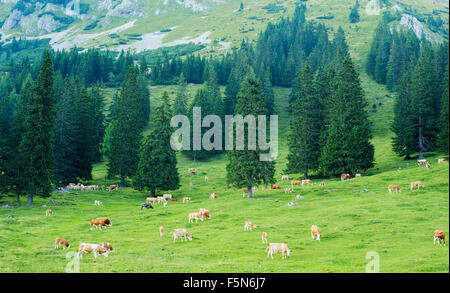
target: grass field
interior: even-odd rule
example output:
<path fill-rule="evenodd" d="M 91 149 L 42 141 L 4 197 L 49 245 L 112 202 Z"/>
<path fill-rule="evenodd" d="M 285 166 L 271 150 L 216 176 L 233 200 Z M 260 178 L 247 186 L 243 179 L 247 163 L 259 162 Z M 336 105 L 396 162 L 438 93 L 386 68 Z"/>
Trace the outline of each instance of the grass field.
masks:
<path fill-rule="evenodd" d="M 106 258 L 87 255 L 81 260 L 80 272 L 366 272 L 367 252 L 377 252 L 380 257 L 380 272 L 449 272 L 449 249 L 433 245 L 432 231 L 439 229 L 449 232 L 449 164 L 437 164 L 437 158 L 449 156 L 436 153 L 425 154 L 432 166 L 430 170 L 417 167 L 414 160 L 404 161 L 392 152 L 390 124 L 393 116 L 393 99 L 386 96 L 389 92 L 369 79 L 363 71 L 363 64 L 369 50 L 373 30 L 379 18 L 361 14 L 362 22 L 356 26 L 348 24 L 348 9 L 354 4 L 341 0 L 332 2 L 316 0 L 310 10 L 317 15 L 325 14 L 327 5 L 334 9 L 335 19 L 324 21 L 335 29 L 341 24 L 346 32 L 352 56 L 361 72 L 361 80 L 370 106 L 382 103 L 370 117 L 373 123 L 376 166 L 362 177 L 343 182 L 338 179 L 313 179 L 314 183 L 325 182 L 327 186 L 297 187 L 293 194 L 286 195 L 283 190 L 260 190 L 256 192 L 257 199 L 242 199 L 242 191 L 226 187 L 226 154 L 201 162 L 194 162 L 179 153 L 178 164 L 182 187 L 177 191 L 168 191 L 176 197 L 191 196 L 191 203 L 169 203 L 168 207 L 156 206 L 154 210 L 139 211 L 148 194 L 125 187 L 116 192 L 76 192 L 57 194 L 48 199 L 35 198 L 36 207 L 0 208 L 0 272 L 64 272 L 71 259 L 66 259 L 66 252 L 75 252 L 78 242 L 111 242 L 117 251 Z M 289 182 L 280 180 L 286 164 L 287 151 L 286 136 L 289 125 L 289 116 L 284 108 L 289 88 L 275 88 L 277 111 L 279 115 L 280 138 L 276 177 L 282 188 L 290 187 Z M 263 231 L 268 233 L 270 242 L 286 242 L 292 250 L 289 260 L 282 260 L 280 255 L 276 255 L 274 260 L 266 258 L 265 247 L 260 238 Z M 114 225 L 105 231 L 89 231 L 89 221 L 94 217 L 108 216 Z M 170 231 L 175 228 L 186 228 L 194 237 L 192 242 L 173 244 Z M 213 219 L 190 225 L 186 216 L 202 207 L 209 209 Z M 102 163 L 94 167 L 94 180 L 85 184 L 112 184 L 119 180 L 106 180 L 106 164 Z M 152 108 L 166 89 L 173 99 L 175 86 L 163 87 L 152 87 Z M 73 246 L 68 250 L 55 250 L 52 243 L 57 236 L 67 239 Z M 314 224 L 320 227 L 323 235 L 321 243 L 311 240 L 309 228 Z M 421 181 L 426 185 L 423 190 L 409 191 L 411 181 Z M 402 189 L 402 193 L 390 194 L 387 190 L 387 184 L 398 184 Z M 253 231 L 243 231 L 244 221 L 254 221 L 258 227 Z M 15 205 L 14 198 L 1 196 L 0 205 Z M 299 193 L 305 198 L 297 200 L 294 207 L 285 207 Z M 189 175 L 186 170 L 193 166 L 199 170 L 198 176 Z M 212 191 L 221 196 L 215 200 L 207 199 Z M 163 238 L 158 235 L 161 224 L 167 233 Z M 199 86 L 189 85 L 188 92 L 192 95 Z M 46 208 L 54 210 L 54 216 L 45 217 Z M 94 200 L 100 200 L 105 205 L 98 207 L 93 205 Z M 232 28 L 224 22 L 222 28 L 231 32 Z M 207 183 L 203 182 L 205 174 L 212 179 Z M 114 90 L 108 89 L 105 93 L 110 97 Z M 301 174 L 289 174 L 297 180 Z M 5 219 L 9 215 L 14 215 L 13 219 Z"/>

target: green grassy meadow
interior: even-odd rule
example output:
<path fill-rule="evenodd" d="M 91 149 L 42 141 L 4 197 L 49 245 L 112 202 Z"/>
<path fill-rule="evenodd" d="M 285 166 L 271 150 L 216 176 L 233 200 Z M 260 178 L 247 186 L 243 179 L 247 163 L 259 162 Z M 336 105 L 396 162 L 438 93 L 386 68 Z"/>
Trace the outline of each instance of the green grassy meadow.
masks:
<path fill-rule="evenodd" d="M 439 229 L 449 233 L 449 164 L 437 164 L 437 159 L 449 155 L 426 153 L 432 169 L 418 168 L 415 160 L 405 161 L 392 153 L 390 124 L 393 117 L 393 96 L 386 88 L 371 81 L 362 68 L 369 50 L 374 28 L 379 18 L 361 14 L 361 24 L 355 25 L 348 24 L 348 12 L 355 1 L 307 1 L 308 16 L 325 15 L 327 11 L 337 16 L 332 20 L 323 20 L 335 30 L 340 24 L 345 31 L 351 54 L 361 73 L 361 80 L 370 108 L 377 103 L 377 111 L 369 114 L 373 125 L 376 166 L 360 177 L 342 183 L 339 178 L 313 179 L 313 187 L 296 187 L 293 193 L 286 195 L 283 188 L 290 187 L 289 181 L 281 181 L 288 151 L 286 138 L 289 127 L 289 115 L 285 109 L 290 89 L 275 87 L 276 110 L 279 115 L 279 152 L 276 177 L 283 190 L 259 190 L 255 199 L 242 198 L 242 190 L 226 187 L 226 167 L 227 159 L 225 154 L 199 162 L 178 154 L 178 167 L 181 179 L 181 189 L 169 192 L 180 199 L 189 195 L 193 200 L 187 204 L 169 202 L 168 206 L 156 205 L 154 210 L 139 210 L 148 194 L 127 187 L 111 192 L 93 191 L 62 193 L 55 193 L 49 198 L 35 198 L 35 207 L 0 208 L 0 272 L 64 272 L 71 259 L 66 259 L 66 253 L 77 251 L 78 242 L 96 243 L 109 241 L 117 250 L 106 258 L 86 254 L 80 262 L 80 271 L 84 273 L 103 272 L 164 272 L 173 273 L 190 272 L 266 273 L 275 272 L 364 273 L 369 260 L 365 258 L 368 252 L 377 252 L 380 257 L 380 273 L 415 272 L 449 272 L 449 248 L 433 246 L 433 231 Z M 261 241 L 261 232 L 268 232 L 269 242 L 285 242 L 292 251 L 289 259 L 283 261 L 278 253 L 274 260 L 266 258 L 265 245 Z M 231 16 L 229 10 L 223 9 L 221 18 L 212 18 L 220 25 L 212 35 L 230 36 L 226 41 L 241 39 L 243 35 L 235 31 L 240 25 L 230 26 L 224 19 Z M 119 181 L 106 179 L 106 163 L 94 165 L 94 180 L 83 184 L 111 184 Z M 89 221 L 97 217 L 109 217 L 114 225 L 104 231 L 89 231 Z M 212 213 L 212 220 L 188 224 L 188 213 L 195 212 L 200 208 L 206 208 Z M 193 241 L 173 243 L 170 231 L 176 228 L 186 228 L 193 237 Z M 157 86 L 150 89 L 153 108 L 165 89 L 174 99 L 176 86 Z M 54 249 L 55 237 L 67 238 L 71 245 L 70 250 Z M 321 242 L 312 241 L 309 230 L 311 225 L 318 225 L 322 232 Z M 422 181 L 425 185 L 424 190 L 408 190 L 411 181 Z M 1 195 L 0 205 L 15 205 L 15 198 Z M 388 193 L 387 184 L 398 184 L 402 189 L 402 193 Z M 253 221 L 258 227 L 252 231 L 244 231 L 244 221 Z M 189 85 L 188 92 L 191 97 L 199 85 Z M 190 175 L 187 170 L 192 167 L 198 169 L 198 176 Z M 166 41 L 179 38 L 175 33 L 182 32 L 183 25 Z M 214 200 L 207 198 L 212 191 L 221 196 Z M 46 217 L 44 211 L 50 207 L 55 215 Z M 164 226 L 165 236 L 159 237 L 159 226 Z M 109 99 L 115 90 L 107 89 L 105 93 Z M 101 200 L 104 206 L 94 206 L 94 200 Z M 135 25 L 151 25 L 142 19 Z M 288 174 L 295 179 L 300 179 L 301 174 Z M 282 207 L 292 201 L 297 203 L 291 207 Z M 326 183 L 325 188 L 317 185 L 322 181 Z M 305 198 L 295 200 L 297 193 Z M 204 175 L 211 180 L 205 184 Z M 360 1 L 364 6 L 368 1 Z"/>

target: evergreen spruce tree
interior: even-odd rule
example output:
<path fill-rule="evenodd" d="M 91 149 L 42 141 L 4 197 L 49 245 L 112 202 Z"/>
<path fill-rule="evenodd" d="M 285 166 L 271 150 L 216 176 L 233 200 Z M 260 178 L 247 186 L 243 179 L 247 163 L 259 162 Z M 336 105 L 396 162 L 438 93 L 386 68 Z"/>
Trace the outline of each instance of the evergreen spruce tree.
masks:
<path fill-rule="evenodd" d="M 357 0 L 355 4 L 351 10 L 349 17 L 351 23 L 356 23 L 360 21 L 360 16 L 358 11 L 359 5 L 359 4 L 358 0 Z"/>
<path fill-rule="evenodd" d="M 177 94 L 174 101 L 173 108 L 173 114 L 176 115 L 187 115 L 187 102 L 186 91 L 187 85 L 186 80 L 183 73 L 181 73 L 181 74 L 178 81 L 178 89 Z"/>
<path fill-rule="evenodd" d="M 246 123 L 244 131 L 244 150 L 236 150 L 235 144 L 232 150 L 228 154 L 228 163 L 226 168 L 227 172 L 227 183 L 238 188 L 248 188 L 248 198 L 253 197 L 252 188 L 262 183 L 266 184 L 270 184 L 274 183 L 275 161 L 260 161 L 261 150 L 257 146 L 255 150 L 248 150 L 248 132 L 254 130 L 258 134 L 258 122 L 256 122 L 256 129 L 251 129 Z M 241 115 L 244 117 L 248 115 L 253 115 L 257 121 L 257 115 L 266 115 L 264 96 L 259 82 L 251 70 L 242 83 L 240 92 L 237 97 L 237 102 L 235 112 L 236 115 Z"/>
<path fill-rule="evenodd" d="M 267 68 L 262 75 L 261 82 L 262 88 L 264 95 L 265 101 L 265 105 L 267 110 L 267 114 L 268 116 L 273 115 L 275 111 L 274 99 L 274 92 L 272 86 L 270 72 Z"/>
<path fill-rule="evenodd" d="M 441 104 L 441 110 L 439 122 L 439 127 L 440 131 L 438 137 L 438 143 L 439 149 L 443 152 L 448 154 L 449 150 L 449 71 L 447 66 L 447 73 L 446 71 L 443 87 L 443 92 Z"/>
<path fill-rule="evenodd" d="M 155 108 L 155 112 L 152 116 L 152 130 L 150 134 L 146 139 L 141 149 L 139 162 L 136 174 L 133 181 L 134 186 L 139 190 L 147 190 L 151 191 L 151 196 L 155 197 L 157 191 L 175 190 L 179 188 L 180 181 L 177 166 L 176 152 L 171 147 L 170 141 L 173 130 L 170 124 L 172 113 L 167 92 L 164 92 L 162 102 L 162 104 Z"/>
<path fill-rule="evenodd" d="M 141 128 L 142 126 L 142 128 L 146 127 L 149 121 L 150 111 L 150 93 L 147 80 L 144 76 L 144 75 L 140 74 L 137 78 L 140 92 L 140 114 L 142 122 Z"/>
<path fill-rule="evenodd" d="M 100 162 L 102 158 L 102 144 L 104 140 L 105 130 L 105 126 L 104 103 L 104 98 L 100 91 L 100 86 L 101 85 L 97 84 L 91 88 L 90 92 L 90 96 L 93 110 L 94 114 L 93 118 L 94 132 L 94 162 Z"/>
<path fill-rule="evenodd" d="M 50 52 L 46 51 L 42 65 L 37 77 L 33 91 L 26 112 L 26 129 L 23 135 L 20 147 L 20 151 L 24 157 L 24 161 L 27 162 L 27 167 L 24 171 L 24 176 L 27 180 L 24 190 L 28 197 L 27 206 L 33 205 L 33 196 L 49 196 L 51 191 L 51 182 L 53 174 L 53 136 L 55 116 L 55 102 L 53 84 L 53 67 Z"/>
<path fill-rule="evenodd" d="M 321 128 L 323 123 L 322 118 L 320 99 L 316 95 L 314 80 L 314 74 L 311 67 L 307 64 L 300 75 L 300 90 L 294 95 L 296 96 L 292 107 L 291 132 L 288 141 L 289 149 L 287 169 L 287 173 L 304 173 L 304 177 L 308 178 L 308 171 L 318 169 L 318 161 L 320 154 L 320 146 Z"/>
<path fill-rule="evenodd" d="M 131 177 L 135 175 L 136 170 L 139 159 L 139 151 L 142 138 L 142 128 L 141 109 L 140 105 L 141 99 L 140 90 L 134 70 L 133 66 L 130 66 L 115 105 L 110 126 L 108 126 L 105 137 L 105 154 L 108 160 L 108 176 L 120 175 L 120 185 L 125 185 L 125 181 L 126 177 Z"/>
<path fill-rule="evenodd" d="M 395 135 L 392 142 L 394 152 L 401 156 L 405 156 L 405 159 L 409 159 L 411 154 L 415 153 L 417 144 L 415 138 L 415 132 L 416 132 L 413 121 L 412 105 L 411 100 L 412 91 L 411 76 L 410 72 L 406 72 L 403 78 L 398 92 L 396 98 L 394 108 L 394 120 L 392 124 L 392 130 Z"/>
<path fill-rule="evenodd" d="M 360 83 L 359 77 L 349 56 L 347 56 L 343 62 L 341 71 L 337 74 L 335 83 L 336 87 L 335 93 L 331 97 L 330 106 L 329 121 L 330 125 L 328 130 L 326 143 L 323 147 L 319 161 L 321 171 L 326 175 L 337 175 L 345 172 L 352 174 L 358 170 L 365 170 L 373 167 L 374 161 L 374 146 L 370 143 L 371 135 L 371 124 L 368 118 L 368 114 L 366 109 L 367 105 Z"/>

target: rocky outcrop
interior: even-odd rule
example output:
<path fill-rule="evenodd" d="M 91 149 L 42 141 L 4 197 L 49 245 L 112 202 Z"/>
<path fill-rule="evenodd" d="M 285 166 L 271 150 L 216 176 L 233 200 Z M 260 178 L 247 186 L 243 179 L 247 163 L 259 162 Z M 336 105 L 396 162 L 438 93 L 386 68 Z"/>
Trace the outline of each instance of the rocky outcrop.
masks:
<path fill-rule="evenodd" d="M 400 19 L 399 25 L 407 28 L 413 31 L 419 39 L 425 38 L 427 40 L 433 40 L 433 38 L 431 34 L 427 31 L 422 23 L 415 17 L 411 15 L 407 14 L 402 14 L 401 21 Z"/>

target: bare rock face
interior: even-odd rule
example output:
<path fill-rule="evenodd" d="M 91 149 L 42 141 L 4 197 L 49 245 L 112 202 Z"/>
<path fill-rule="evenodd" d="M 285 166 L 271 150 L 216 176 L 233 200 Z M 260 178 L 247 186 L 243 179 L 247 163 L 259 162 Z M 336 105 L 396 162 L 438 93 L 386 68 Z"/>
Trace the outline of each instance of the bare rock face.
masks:
<path fill-rule="evenodd" d="M 142 14 L 141 0 L 123 0 L 119 3 L 120 4 L 114 3 L 118 1 L 108 0 L 104 1 L 104 3 L 105 7 L 109 7 L 113 8 L 107 13 L 107 16 L 125 17 L 138 16 Z"/>
<path fill-rule="evenodd" d="M 18 10 L 13 10 L 5 21 L 2 27 L 3 31 L 7 31 L 12 29 L 18 25 L 22 17 L 22 12 Z"/>
<path fill-rule="evenodd" d="M 430 33 L 426 30 L 422 23 L 415 17 L 411 15 L 407 14 L 402 14 L 401 21 L 400 19 L 399 25 L 407 28 L 413 31 L 419 39 L 425 38 L 427 40 L 432 40 L 433 38 Z"/>

